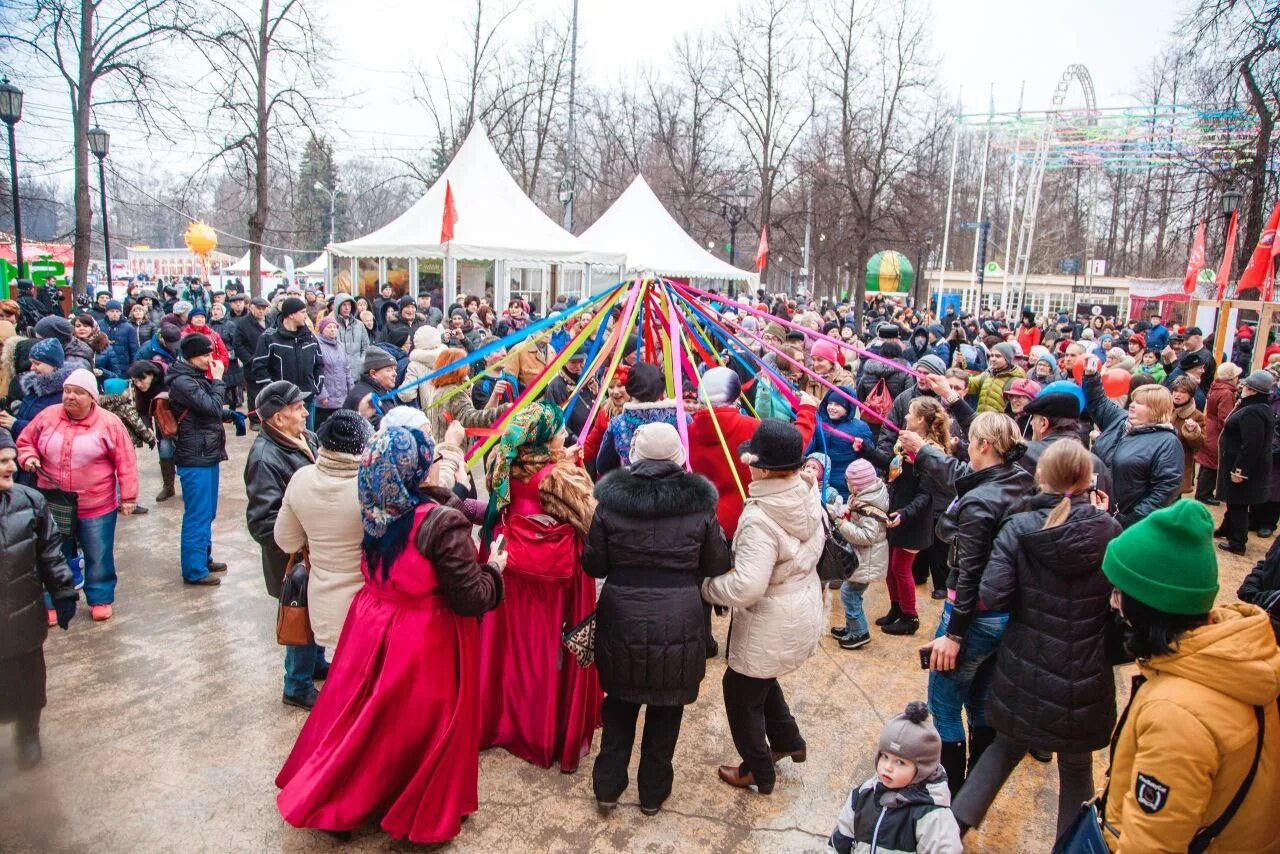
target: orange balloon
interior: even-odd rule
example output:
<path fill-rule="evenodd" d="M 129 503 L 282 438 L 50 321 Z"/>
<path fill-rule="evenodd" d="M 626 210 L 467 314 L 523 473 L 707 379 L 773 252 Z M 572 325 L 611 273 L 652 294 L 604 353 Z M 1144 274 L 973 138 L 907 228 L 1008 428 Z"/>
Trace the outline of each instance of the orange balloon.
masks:
<path fill-rule="evenodd" d="M 217 233 L 203 221 L 193 221 L 186 229 L 184 235 L 184 241 L 187 247 L 195 254 L 202 257 L 206 256 L 217 247 Z"/>
<path fill-rule="evenodd" d="M 1072 374 L 1077 384 L 1082 384 L 1082 380 L 1084 372 L 1086 356 L 1079 356 L 1076 359 L 1072 369 Z"/>
<path fill-rule="evenodd" d="M 1113 368 L 1107 370 L 1101 379 L 1106 395 L 1111 398 L 1116 398 L 1129 394 L 1131 376 L 1129 372 L 1121 368 Z"/>

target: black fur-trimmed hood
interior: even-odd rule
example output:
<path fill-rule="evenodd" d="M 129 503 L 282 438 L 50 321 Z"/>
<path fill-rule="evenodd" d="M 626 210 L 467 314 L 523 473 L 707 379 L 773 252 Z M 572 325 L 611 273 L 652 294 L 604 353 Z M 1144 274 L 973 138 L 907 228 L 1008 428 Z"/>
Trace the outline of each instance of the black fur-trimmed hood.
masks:
<path fill-rule="evenodd" d="M 718 494 L 713 484 L 703 476 L 687 472 L 673 463 L 656 463 L 647 460 L 629 470 L 619 469 L 607 474 L 595 487 L 595 495 L 600 505 L 611 512 L 634 518 L 658 517 L 663 518 L 706 512 L 715 512 Z"/>

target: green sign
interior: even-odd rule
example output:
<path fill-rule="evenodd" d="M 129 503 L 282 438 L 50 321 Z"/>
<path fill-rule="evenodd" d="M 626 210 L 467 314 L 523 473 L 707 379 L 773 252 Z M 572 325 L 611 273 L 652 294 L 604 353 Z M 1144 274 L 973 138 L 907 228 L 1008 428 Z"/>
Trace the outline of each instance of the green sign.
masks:
<path fill-rule="evenodd" d="M 37 287 L 49 284 L 63 286 L 67 285 L 65 264 L 45 254 L 35 261 L 24 263 L 23 275 L 19 275 L 16 265 L 6 259 L 0 259 L 0 298 L 17 298 L 11 295 L 11 283 L 21 278 L 30 278 Z"/>

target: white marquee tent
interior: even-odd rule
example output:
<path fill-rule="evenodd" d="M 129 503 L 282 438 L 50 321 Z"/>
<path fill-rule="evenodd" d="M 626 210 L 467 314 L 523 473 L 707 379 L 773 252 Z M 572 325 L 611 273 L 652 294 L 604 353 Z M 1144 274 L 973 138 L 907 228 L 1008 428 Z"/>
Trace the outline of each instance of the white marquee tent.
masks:
<path fill-rule="evenodd" d="M 620 249 L 592 248 L 554 222 L 528 198 L 503 165 L 480 123 L 476 123 L 442 175 L 415 204 L 392 222 L 363 237 L 329 246 L 332 256 L 351 258 L 401 258 L 416 259 L 445 259 L 445 296 L 453 301 L 457 261 L 495 261 L 499 267 L 495 270 L 496 300 L 505 301 L 509 267 L 544 269 L 553 264 L 601 265 L 620 269 L 624 259 Z M 453 240 L 447 245 L 440 243 L 446 184 L 452 189 L 457 216 Z"/>
<path fill-rule="evenodd" d="M 328 251 L 324 251 L 315 259 L 306 265 L 296 269 L 296 274 L 306 276 L 323 276 L 327 274 L 329 267 L 329 255 Z"/>
<path fill-rule="evenodd" d="M 222 269 L 222 276 L 241 276 L 250 274 L 250 256 L 247 251 L 242 257 L 232 264 Z M 261 275 L 280 275 L 282 271 L 263 256 L 261 260 Z"/>
<path fill-rule="evenodd" d="M 642 175 L 638 174 L 629 186 L 597 221 L 581 235 L 582 242 L 594 248 L 617 247 L 626 253 L 626 268 L 629 273 L 652 273 L 673 277 L 756 282 L 759 278 L 756 273 L 737 268 L 715 257 L 694 241 L 671 215 L 653 192 Z"/>

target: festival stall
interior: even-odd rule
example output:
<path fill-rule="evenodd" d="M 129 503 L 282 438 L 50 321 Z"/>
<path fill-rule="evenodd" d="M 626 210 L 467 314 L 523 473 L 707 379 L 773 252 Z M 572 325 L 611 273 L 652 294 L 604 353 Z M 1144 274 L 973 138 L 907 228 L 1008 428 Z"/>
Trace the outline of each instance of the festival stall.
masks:
<path fill-rule="evenodd" d="M 491 264 L 496 303 L 503 307 L 513 293 L 525 298 L 538 314 L 547 310 L 553 267 L 559 294 L 586 296 L 590 265 L 602 265 L 618 272 L 625 259 L 620 249 L 593 249 L 550 219 L 529 199 L 502 164 L 483 127 L 477 122 L 443 173 L 418 201 L 392 222 L 363 237 L 328 246 L 333 257 L 348 259 L 355 288 L 362 293 L 375 292 L 379 283 L 396 281 L 389 273 L 395 267 L 405 272 L 401 279 L 416 292 L 424 282 L 426 269 L 440 270 L 446 304 L 457 296 L 459 279 L 467 293 L 482 292 Z M 451 212 L 449 237 L 445 233 L 447 201 Z M 365 266 L 361 261 L 376 261 L 376 267 Z"/>
<path fill-rule="evenodd" d="M 295 270 L 295 275 L 300 279 L 308 281 L 324 281 L 328 286 L 330 270 L 330 256 L 327 249 L 309 263 Z"/>
<path fill-rule="evenodd" d="M 242 257 L 230 265 L 223 268 L 222 273 L 224 277 L 231 276 L 247 276 L 250 272 L 250 257 L 248 251 Z M 271 276 L 278 276 L 283 274 L 283 270 L 273 264 L 264 255 L 260 262 L 260 275 L 264 277 Z"/>
<path fill-rule="evenodd" d="M 629 186 L 597 221 L 580 236 L 581 242 L 601 252 L 620 249 L 626 253 L 626 272 L 661 276 L 682 280 L 706 280 L 722 282 L 745 282 L 754 289 L 759 274 L 740 269 L 717 258 L 696 243 L 668 212 L 640 173 Z"/>

